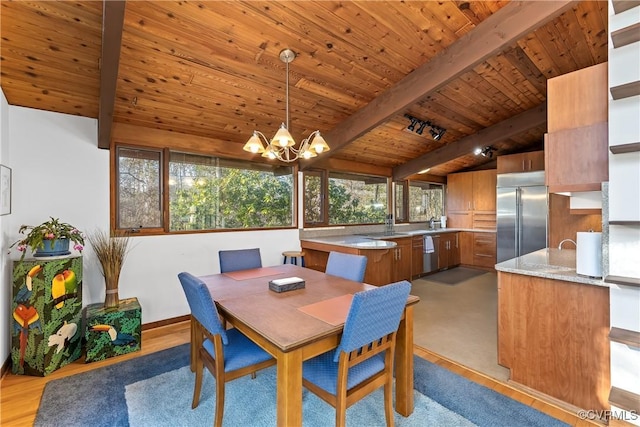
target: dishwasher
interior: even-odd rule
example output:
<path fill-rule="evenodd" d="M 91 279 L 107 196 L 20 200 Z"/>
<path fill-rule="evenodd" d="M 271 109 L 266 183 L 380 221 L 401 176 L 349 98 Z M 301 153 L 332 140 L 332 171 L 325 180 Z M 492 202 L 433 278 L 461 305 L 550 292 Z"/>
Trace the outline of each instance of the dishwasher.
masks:
<path fill-rule="evenodd" d="M 440 236 L 438 235 L 424 235 L 423 264 L 423 274 L 432 272 L 438 270 L 438 252 Z M 429 236 L 433 242 L 432 247 L 432 252 L 428 241 Z"/>

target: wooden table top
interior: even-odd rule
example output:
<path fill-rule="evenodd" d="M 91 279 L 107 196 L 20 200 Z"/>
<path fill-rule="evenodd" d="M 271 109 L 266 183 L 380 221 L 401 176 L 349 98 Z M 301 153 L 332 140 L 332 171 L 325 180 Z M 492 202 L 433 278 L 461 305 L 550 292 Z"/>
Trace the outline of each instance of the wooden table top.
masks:
<path fill-rule="evenodd" d="M 298 308 L 329 299 L 370 289 L 374 286 L 345 279 L 314 270 L 289 264 L 240 272 L 205 276 L 200 277 L 207 285 L 219 309 L 223 315 L 241 322 L 252 329 L 284 352 L 306 345 L 319 339 L 339 333 L 345 324 L 333 325 L 301 311 Z M 305 280 L 305 288 L 281 293 L 269 290 L 269 280 L 295 276 Z M 411 295 L 407 302 L 408 305 L 417 303 L 420 298 Z"/>

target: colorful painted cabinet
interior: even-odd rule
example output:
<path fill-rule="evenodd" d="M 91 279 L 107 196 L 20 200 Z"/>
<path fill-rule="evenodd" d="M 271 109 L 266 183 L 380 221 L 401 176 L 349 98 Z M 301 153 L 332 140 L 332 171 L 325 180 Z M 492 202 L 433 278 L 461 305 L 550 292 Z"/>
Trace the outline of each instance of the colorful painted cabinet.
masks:
<path fill-rule="evenodd" d="M 79 358 L 82 352 L 82 256 L 73 257 L 33 258 L 13 262 L 12 291 L 12 325 L 11 329 L 12 339 L 11 356 L 13 373 L 37 376 L 44 376 Z"/>
<path fill-rule="evenodd" d="M 86 308 L 86 328 L 85 332 L 86 344 L 86 357 L 85 362 L 89 363 L 140 350 L 141 346 L 141 308 L 137 298 L 120 299 L 118 309 L 105 309 L 103 303 L 90 304 Z"/>

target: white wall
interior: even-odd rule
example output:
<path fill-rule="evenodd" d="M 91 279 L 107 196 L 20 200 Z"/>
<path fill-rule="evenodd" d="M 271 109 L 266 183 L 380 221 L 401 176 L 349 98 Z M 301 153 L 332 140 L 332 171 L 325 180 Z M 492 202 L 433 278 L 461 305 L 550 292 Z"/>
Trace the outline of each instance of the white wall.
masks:
<path fill-rule="evenodd" d="M 9 106 L 8 123 L 2 122 L 2 145 L 5 150 L 5 127 L 9 127 L 9 148 L 13 173 L 13 210 L 11 215 L 0 217 L 1 224 L 9 238 L 2 241 L 2 265 L 11 269 L 7 252 L 8 246 L 19 237 L 17 230 L 21 224 L 39 224 L 51 216 L 60 218 L 86 232 L 99 228 L 109 230 L 109 151 L 97 149 L 97 120 L 13 106 Z M 281 253 L 285 250 L 299 249 L 298 229 L 289 230 L 231 232 L 162 236 L 133 237 L 131 250 L 123 268 L 120 280 L 120 298 L 137 297 L 142 307 L 142 322 L 148 323 L 188 314 L 189 309 L 177 278 L 178 272 L 187 271 L 197 275 L 219 273 L 218 250 L 257 247 L 261 249 L 263 266 L 276 265 L 282 262 Z M 88 248 L 84 253 L 83 305 L 104 301 L 104 282 L 92 252 Z M 4 338 L 10 326 L 10 271 L 2 275 L 2 329 Z M 0 350 L 0 361 L 4 362 L 9 354 L 9 339 L 3 338 Z M 14 250 L 10 258 L 17 258 L 18 254 Z M 7 109 L 4 101 L 3 112 Z"/>

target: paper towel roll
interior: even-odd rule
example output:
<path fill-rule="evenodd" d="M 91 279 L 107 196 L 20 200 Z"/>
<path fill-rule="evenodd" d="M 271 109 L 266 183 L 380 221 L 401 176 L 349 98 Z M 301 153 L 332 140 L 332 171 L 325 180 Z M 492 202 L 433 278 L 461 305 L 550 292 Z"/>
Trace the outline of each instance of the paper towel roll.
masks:
<path fill-rule="evenodd" d="M 445 216 L 441 216 L 440 222 L 441 224 L 441 228 L 446 228 L 447 217 Z"/>
<path fill-rule="evenodd" d="M 576 265 L 576 273 L 582 275 L 593 277 L 602 277 L 602 232 L 577 232 Z"/>

